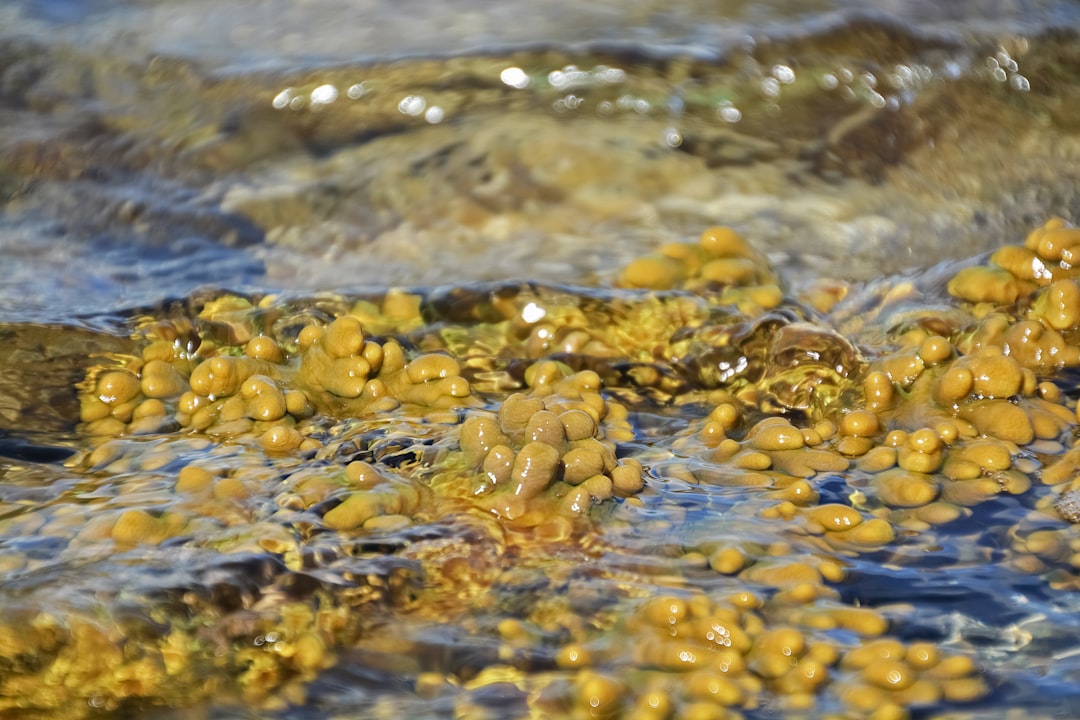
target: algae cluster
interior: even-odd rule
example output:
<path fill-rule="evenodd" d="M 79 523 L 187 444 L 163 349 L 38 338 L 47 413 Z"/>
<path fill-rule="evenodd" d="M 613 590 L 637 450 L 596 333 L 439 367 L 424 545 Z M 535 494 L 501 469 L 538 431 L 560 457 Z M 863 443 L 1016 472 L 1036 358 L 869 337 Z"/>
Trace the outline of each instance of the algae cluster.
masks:
<path fill-rule="evenodd" d="M 0 717 L 199 717 L 249 713 L 263 717 L 906 717 L 1052 713 L 1076 701 L 1080 495 L 1076 371 L 1080 356 L 1080 229 L 1056 219 L 1020 238 L 1039 217 L 1076 208 L 1076 37 L 964 37 L 856 17 L 694 58 L 675 48 L 584 47 L 291 68 L 286 72 L 218 72 L 209 64 L 120 47 L 111 55 L 26 38 L 1 47 L 0 246 L 5 275 L 0 294 L 0 376 Z"/>
<path fill-rule="evenodd" d="M 1080 557 L 1075 401 L 1069 374 L 1080 362 L 1080 287 L 1071 261 L 1080 231 L 1053 219 L 1021 243 L 967 263 L 947 280 L 946 312 L 908 309 L 916 285 L 900 279 L 870 301 L 843 284 L 820 284 L 792 296 L 749 242 L 728 228 L 710 228 L 694 243 L 671 243 L 626 265 L 612 289 L 509 283 L 444 290 L 305 298 L 220 294 L 131 320 L 128 345 L 102 354 L 78 385 L 85 448 L 67 463 L 56 501 L 10 513 L 1 522 L 3 535 L 48 537 L 57 547 L 48 559 L 29 549 L 2 558 L 10 578 L 57 571 L 53 557 L 95 576 L 122 572 L 131 585 L 106 591 L 89 579 L 90 597 L 46 602 L 31 581 L 0 624 L 0 716 L 45 717 L 240 702 L 269 713 L 307 702 L 312 685 L 362 669 L 407 683 L 394 694 L 367 688 L 370 716 L 555 717 L 728 718 L 778 710 L 786 716 L 888 718 L 975 708 L 1004 681 L 971 645 L 918 628 L 909 605 L 860 598 L 864 559 L 898 568 L 979 564 L 991 546 L 1004 569 L 1056 589 L 1074 589 Z"/>

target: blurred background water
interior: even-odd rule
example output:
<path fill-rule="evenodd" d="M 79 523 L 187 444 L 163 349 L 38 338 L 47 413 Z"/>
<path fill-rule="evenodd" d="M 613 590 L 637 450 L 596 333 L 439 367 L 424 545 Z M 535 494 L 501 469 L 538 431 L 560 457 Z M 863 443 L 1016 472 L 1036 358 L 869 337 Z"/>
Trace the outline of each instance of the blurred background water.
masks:
<path fill-rule="evenodd" d="M 93 48 L 104 54 L 133 57 L 160 54 L 197 60 L 210 67 L 245 72 L 261 68 L 294 69 L 300 64 L 359 63 L 406 57 L 502 52 L 539 45 L 575 49 L 600 46 L 620 46 L 658 54 L 685 54 L 718 59 L 749 36 L 778 39 L 809 34 L 870 16 L 899 22 L 921 33 L 966 36 L 974 34 L 1033 34 L 1047 29 L 1073 27 L 1080 17 L 1076 4 L 1065 0 L 886 0 L 688 1 L 672 3 L 641 0 L 577 3 L 554 0 L 492 3 L 474 0 L 432 3 L 373 0 L 242 0 L 221 3 L 210 0 L 11 0 L 3 10 L 5 36 L 29 35 L 53 44 Z"/>
<path fill-rule="evenodd" d="M 1050 212 L 1072 217 L 1073 134 L 1057 109 L 1072 94 L 1037 38 L 1078 24 L 1080 8 L 1067 1 L 906 2 L 382 2 L 363 0 L 140 1 L 12 0 L 0 6 L 0 234 L 0 318 L 59 321 L 184 295 L 200 285 L 304 289 L 391 284 L 422 285 L 523 275 L 576 282 L 601 276 L 660 241 L 685 238 L 709 222 L 726 222 L 746 232 L 796 279 L 807 272 L 864 278 L 995 247 Z M 521 88 L 500 81 L 503 70 L 521 65 L 529 72 Z M 550 77 L 568 66 L 587 74 L 560 87 Z M 586 73 L 611 66 L 618 73 L 596 81 Z M 1049 71 L 1040 78 L 1028 72 L 1032 56 Z"/>

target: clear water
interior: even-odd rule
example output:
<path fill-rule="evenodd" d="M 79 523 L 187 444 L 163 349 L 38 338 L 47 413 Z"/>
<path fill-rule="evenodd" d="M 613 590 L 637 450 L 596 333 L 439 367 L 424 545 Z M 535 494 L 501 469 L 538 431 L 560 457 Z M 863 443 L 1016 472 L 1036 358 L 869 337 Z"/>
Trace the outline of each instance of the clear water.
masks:
<path fill-rule="evenodd" d="M 74 389 L 93 359 L 131 352 L 128 336 L 140 315 L 183 317 L 218 288 L 317 304 L 320 294 L 379 293 L 395 285 L 436 293 L 506 281 L 558 283 L 587 298 L 632 258 L 718 223 L 734 226 L 768 257 L 792 293 L 823 280 L 849 284 L 856 299 L 909 276 L 924 284 L 913 305 L 942 302 L 941 269 L 1011 242 L 1053 214 L 1080 221 L 1075 59 L 1066 52 L 1080 23 L 1080 6 L 1072 2 L 555 2 L 382 2 L 375 0 L 142 1 L 9 0 L 0 9 L 0 439 L 0 548 L 13 559 L 0 574 L 0 604 L 12 618 L 101 616 L 150 636 L 182 607 L 183 591 L 253 593 L 282 572 L 268 552 L 218 554 L 232 539 L 209 525 L 188 542 L 117 553 L 110 543 L 79 545 L 78 507 L 172 507 L 172 476 L 204 447 L 177 450 L 169 464 L 148 471 L 138 463 L 175 437 L 130 442 L 131 469 L 70 470 L 48 448 L 85 449 Z M 417 693 L 421 672 L 473 678 L 504 663 L 497 626 L 540 598 L 561 598 L 582 617 L 671 588 L 718 594 L 738 588 L 685 558 L 741 533 L 767 533 L 759 523 L 738 519 L 743 489 L 682 481 L 673 436 L 704 413 L 693 409 L 639 410 L 637 449 L 655 453 L 644 503 L 607 509 L 603 553 L 550 560 L 562 579 L 544 578 L 548 560 L 530 556 L 499 582 L 493 603 L 462 602 L 442 619 L 381 610 L 370 619 L 373 639 L 340 649 L 339 660 L 276 712 L 283 717 L 370 717 L 375 713 L 449 717 L 465 692 Z M 1009 530 L 1038 499 L 1023 496 L 986 502 L 971 516 L 850 561 L 838 601 L 885 609 L 897 638 L 930 641 L 973 657 L 991 680 L 992 694 L 970 706 L 916 708 L 918 717 L 953 711 L 976 717 L 1070 714 L 1080 708 L 1076 593 L 1003 563 Z M 328 561 L 317 582 L 392 573 L 396 549 L 460 532 L 446 517 L 426 528 L 379 537 L 380 548 Z M 522 712 L 526 692 L 505 682 L 468 699 L 493 714 Z M 225 690 L 175 710 L 175 717 L 246 717 Z M 540 637 L 509 662 L 522 674 L 550 670 L 558 638 Z M 846 330 L 870 347 L 881 330 L 852 312 Z M 227 644 L 239 636 L 211 626 L 203 640 Z M 251 517 L 265 522 L 275 509 L 269 494 Z M 241 467 L 248 458 L 222 450 L 222 467 Z M 151 713 L 138 704 L 100 712 Z M 748 714 L 769 718 L 782 711 L 767 706 Z"/>

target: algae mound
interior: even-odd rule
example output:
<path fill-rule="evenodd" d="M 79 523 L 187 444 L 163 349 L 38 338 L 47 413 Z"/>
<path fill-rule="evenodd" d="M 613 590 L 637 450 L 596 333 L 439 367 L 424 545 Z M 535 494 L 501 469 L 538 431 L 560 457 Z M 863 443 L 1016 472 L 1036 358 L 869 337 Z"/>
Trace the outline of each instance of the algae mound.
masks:
<path fill-rule="evenodd" d="M 393 672 L 410 683 L 405 695 L 368 690 L 376 717 L 402 711 L 585 717 L 736 717 L 767 705 L 789 712 L 903 718 L 916 708 L 955 711 L 989 694 L 999 678 L 981 668 L 976 646 L 911 633 L 913 605 L 860 602 L 867 562 L 917 570 L 981 563 L 980 548 L 998 546 L 1002 577 L 1034 576 L 1052 590 L 1076 588 L 1076 412 L 1067 374 L 1080 363 L 1080 292 L 1070 256 L 1079 232 L 1053 219 L 1026 240 L 954 272 L 937 308 L 911 311 L 907 298 L 922 291 L 908 279 L 874 291 L 823 282 L 792 297 L 753 246 L 728 228 L 709 228 L 696 243 L 669 244 L 625 267 L 614 289 L 509 283 L 353 297 L 211 296 L 192 308 L 132 317 L 129 345 L 104 354 L 78 386 L 85 448 L 66 464 L 72 485 L 53 503 L 0 520 L 4 534 L 52 537 L 62 561 L 89 568 L 86 598 L 37 604 L 49 586 L 31 587 L 0 626 L 0 709 L 39 716 L 241 701 L 269 712 L 304 703 L 312 683 L 396 657 Z M 27 579 L 49 563 L 29 551 L 4 557 L 6 571 Z M 126 588 L 103 591 L 107 574 L 121 572 Z"/>

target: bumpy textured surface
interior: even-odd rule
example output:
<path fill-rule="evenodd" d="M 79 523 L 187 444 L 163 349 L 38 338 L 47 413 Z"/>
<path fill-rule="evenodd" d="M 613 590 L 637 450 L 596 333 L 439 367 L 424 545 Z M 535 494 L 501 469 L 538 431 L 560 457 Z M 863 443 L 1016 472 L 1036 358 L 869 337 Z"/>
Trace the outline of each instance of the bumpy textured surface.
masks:
<path fill-rule="evenodd" d="M 954 709 L 988 695 L 996 682 L 963 646 L 897 632 L 910 620 L 903 607 L 859 601 L 861 557 L 916 569 L 944 543 L 968 544 L 943 556 L 962 568 L 991 537 L 1011 570 L 1073 589 L 1080 552 L 1075 404 L 1059 380 L 1080 363 L 1080 318 L 1071 261 L 1076 231 L 1053 219 L 1025 242 L 958 271 L 948 283 L 950 311 L 909 312 L 903 280 L 869 300 L 824 286 L 786 297 L 768 263 L 731 229 L 711 228 L 695 243 L 668 246 L 625 267 L 617 289 L 588 291 L 523 284 L 298 302 L 269 297 L 215 296 L 191 314 L 135 317 L 130 347 L 103 356 L 80 383 L 81 431 L 93 440 L 67 466 L 96 502 L 7 518 L 4 530 L 56 538 L 69 562 L 161 566 L 183 557 L 183 568 L 129 588 L 151 609 L 149 617 L 95 617 L 78 611 L 18 606 L 0 624 L 0 709 L 44 716 L 99 707 L 130 710 L 203 698 L 252 704 L 267 713 L 304 702 L 309 684 L 349 671 L 358 657 L 396 657 L 418 703 L 434 703 L 463 716 L 499 713 L 537 717 L 732 717 L 766 707 L 814 715 L 902 717 L 917 708 Z M 403 700 L 376 697 L 372 715 L 392 717 Z M 1024 509 L 1006 526 L 991 519 L 994 505 Z M 28 553 L 5 556 L 5 566 L 31 568 L 41 561 Z M 437 627 L 454 627 L 452 640 L 437 640 Z"/>

